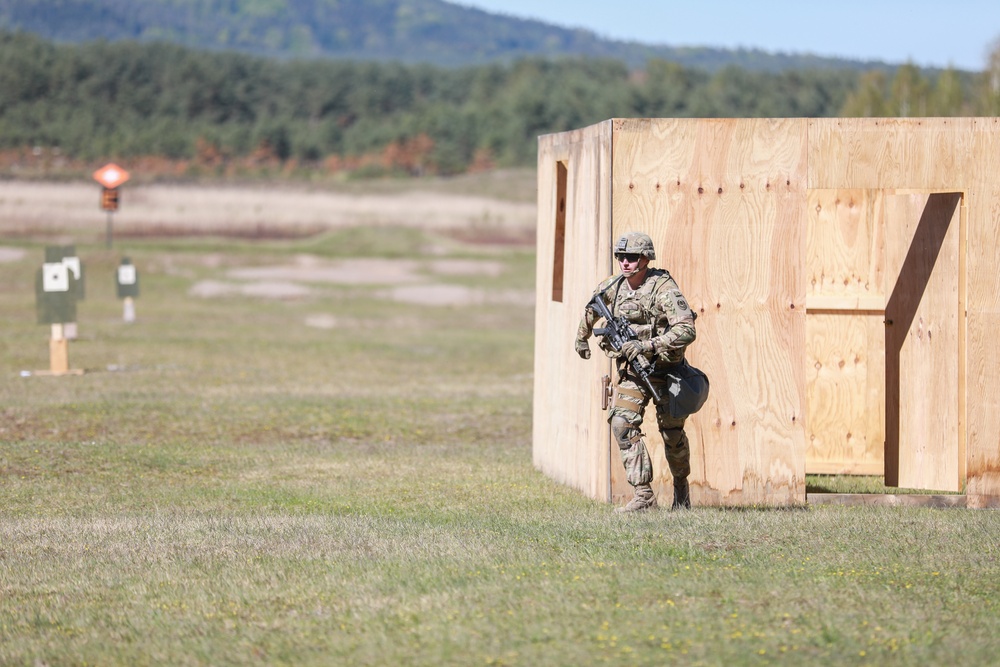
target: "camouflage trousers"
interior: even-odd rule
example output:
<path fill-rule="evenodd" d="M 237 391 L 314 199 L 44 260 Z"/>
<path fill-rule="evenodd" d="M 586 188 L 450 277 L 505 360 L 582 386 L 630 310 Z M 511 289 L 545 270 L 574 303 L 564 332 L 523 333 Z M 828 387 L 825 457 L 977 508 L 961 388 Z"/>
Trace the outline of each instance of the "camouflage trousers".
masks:
<path fill-rule="evenodd" d="M 628 482 L 633 486 L 650 484 L 653 477 L 652 463 L 640 429 L 645 409 L 651 398 L 651 394 L 644 384 L 627 375 L 615 386 L 614 403 L 608 419 L 614 437 L 619 447 Z M 687 478 L 690 473 L 690 447 L 684 428 L 686 418 L 672 418 L 668 409 L 666 395 L 667 385 L 653 378 L 654 386 L 663 398 L 662 405 L 656 405 L 657 426 L 665 445 L 665 454 L 670 471 L 675 479 Z"/>

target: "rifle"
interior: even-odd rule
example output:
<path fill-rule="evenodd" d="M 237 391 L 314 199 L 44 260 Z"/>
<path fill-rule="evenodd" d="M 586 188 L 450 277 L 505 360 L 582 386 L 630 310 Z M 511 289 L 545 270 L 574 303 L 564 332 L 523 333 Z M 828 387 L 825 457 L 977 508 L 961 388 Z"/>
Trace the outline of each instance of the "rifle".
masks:
<path fill-rule="evenodd" d="M 638 337 L 627 321 L 623 317 L 615 318 L 611 313 L 600 294 L 595 294 L 587 305 L 591 309 L 606 321 L 606 326 L 594 329 L 593 333 L 604 338 L 613 350 L 620 353 L 625 342 L 638 339 Z M 637 356 L 628 362 L 636 375 L 640 377 L 656 403 L 661 400 L 660 394 L 654 386 L 650 378 L 652 371 L 652 366 L 643 356 Z"/>

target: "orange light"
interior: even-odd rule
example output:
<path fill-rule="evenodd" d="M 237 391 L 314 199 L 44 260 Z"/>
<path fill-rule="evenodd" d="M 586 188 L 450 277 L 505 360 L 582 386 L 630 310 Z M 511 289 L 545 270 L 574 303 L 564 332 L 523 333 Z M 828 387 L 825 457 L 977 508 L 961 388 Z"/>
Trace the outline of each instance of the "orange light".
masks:
<path fill-rule="evenodd" d="M 109 163 L 93 173 L 93 178 L 106 188 L 112 189 L 116 188 L 126 182 L 130 178 L 130 174 L 124 169 L 113 163 Z"/>

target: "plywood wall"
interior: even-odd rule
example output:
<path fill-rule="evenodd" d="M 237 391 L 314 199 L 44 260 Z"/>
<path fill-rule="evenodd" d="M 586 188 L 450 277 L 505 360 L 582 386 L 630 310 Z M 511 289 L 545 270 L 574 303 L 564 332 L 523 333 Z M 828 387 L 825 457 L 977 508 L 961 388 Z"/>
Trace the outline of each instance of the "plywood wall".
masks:
<path fill-rule="evenodd" d="M 970 506 L 1000 495 L 1000 362 L 989 342 L 1000 323 L 1000 246 L 996 240 L 1000 212 L 1000 118 L 919 118 L 915 119 L 815 119 L 809 121 L 809 188 L 814 189 L 871 189 L 897 192 L 961 193 L 964 237 L 957 240 L 959 282 L 953 299 L 958 301 L 958 345 L 953 381 L 957 383 L 958 476 L 965 475 Z M 920 444 L 902 435 L 899 441 L 902 457 L 912 456 Z M 918 378 L 920 369 L 912 368 L 910 375 Z M 918 354 L 908 363 L 917 364 Z"/>
<path fill-rule="evenodd" d="M 581 130 L 540 137 L 538 156 L 538 202 L 535 359 L 533 421 L 533 458 L 535 466 L 550 476 L 597 499 L 609 500 L 610 434 L 601 405 L 601 377 L 610 372 L 610 364 L 595 344 L 592 359 L 584 362 L 573 350 L 577 325 L 596 284 L 607 274 L 610 260 L 610 122 L 606 122 Z M 556 257 L 563 256 L 562 288 L 554 291 Z M 558 182 L 560 169 L 564 170 L 564 184 Z M 564 243 L 561 253 L 557 248 L 557 241 Z M 560 218 L 565 226 L 557 230 Z"/>
<path fill-rule="evenodd" d="M 962 437 L 959 420 L 960 316 L 959 290 L 960 276 L 961 194 L 894 189 L 812 189 L 809 196 L 809 221 L 806 261 L 807 276 L 807 370 L 809 377 L 807 472 L 885 475 L 887 484 L 915 488 L 956 491 L 960 489 L 959 448 Z"/>
<path fill-rule="evenodd" d="M 884 466 L 885 420 L 884 411 L 885 377 L 884 311 L 886 300 L 885 233 L 882 192 L 863 189 L 810 189 L 808 193 L 805 269 L 807 301 L 807 354 L 806 363 L 808 399 L 806 469 L 808 473 L 882 475 Z"/>
<path fill-rule="evenodd" d="M 966 279 L 965 366 L 965 407 L 961 415 L 965 418 L 967 479 L 966 491 L 970 506 L 986 505 L 1000 495 L 1000 369 L 1000 356 L 996 350 L 996 334 L 1000 329 L 1000 248 L 997 235 L 1000 231 L 1000 119 L 970 119 L 952 132 L 961 136 L 954 150 L 965 158 L 976 156 L 974 172 L 967 168 L 966 205 L 962 212 L 967 220 L 966 256 L 964 272 Z"/>
<path fill-rule="evenodd" d="M 805 342 L 805 291 L 802 277 L 806 192 L 806 123 L 800 120 L 615 120 L 613 138 L 613 237 L 633 229 L 651 234 L 657 249 L 657 266 L 670 270 L 697 314 L 698 339 L 689 349 L 689 359 L 708 373 L 712 384 L 710 399 L 702 411 L 689 419 L 687 430 L 692 447 L 692 500 L 700 505 L 791 504 L 805 501 L 804 456 L 805 379 L 803 359 Z M 653 413 L 649 410 L 643 427 L 654 461 L 655 487 L 662 495 L 670 492 L 671 482 Z M 626 495 L 630 492 L 619 465 L 612 469 L 614 494 Z"/>
<path fill-rule="evenodd" d="M 1000 326 L 1000 119 L 626 119 L 539 140 L 539 276 L 536 332 L 535 461 L 541 469 L 599 499 L 629 495 L 593 388 L 607 368 L 577 360 L 571 345 L 578 314 L 597 281 L 610 271 L 610 237 L 630 229 L 647 231 L 657 244 L 658 264 L 672 271 L 698 314 L 698 336 L 689 357 L 712 376 L 712 397 L 688 425 L 693 448 L 692 494 L 696 504 L 791 504 L 804 500 L 804 471 L 876 473 L 885 462 L 885 442 L 896 443 L 888 464 L 900 483 L 966 487 L 969 506 L 993 504 L 1000 493 L 1000 361 L 995 342 Z M 563 301 L 552 300 L 554 237 L 553 162 L 567 160 L 568 190 Z M 939 208 L 951 218 L 932 259 L 917 252 L 923 216 Z M 650 436 L 659 493 L 668 493 L 670 481 L 652 416 L 643 430 Z M 907 315 L 907 329 L 886 335 L 887 313 Z M 901 398 L 887 413 L 886 391 Z"/>

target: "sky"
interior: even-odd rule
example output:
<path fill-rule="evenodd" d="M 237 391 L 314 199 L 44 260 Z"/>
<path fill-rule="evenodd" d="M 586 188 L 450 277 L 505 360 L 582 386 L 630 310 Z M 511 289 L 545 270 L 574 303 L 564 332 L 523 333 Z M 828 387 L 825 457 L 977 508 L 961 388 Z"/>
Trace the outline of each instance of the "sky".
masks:
<path fill-rule="evenodd" d="M 1000 35 L 1000 0 L 594 0 L 452 0 L 457 4 L 571 28 L 586 28 L 606 38 L 672 46 L 703 46 L 729 49 L 756 48 L 770 52 L 809 54 L 863 60 L 879 60 L 892 64 L 912 63 L 918 66 L 980 71 L 986 67 L 987 55 Z"/>

